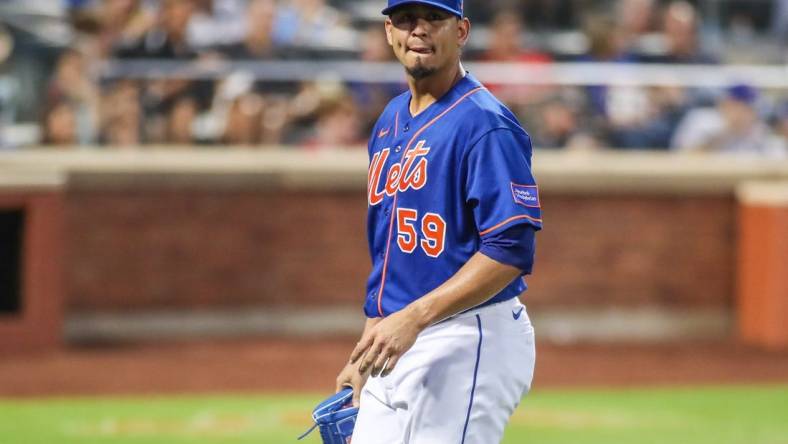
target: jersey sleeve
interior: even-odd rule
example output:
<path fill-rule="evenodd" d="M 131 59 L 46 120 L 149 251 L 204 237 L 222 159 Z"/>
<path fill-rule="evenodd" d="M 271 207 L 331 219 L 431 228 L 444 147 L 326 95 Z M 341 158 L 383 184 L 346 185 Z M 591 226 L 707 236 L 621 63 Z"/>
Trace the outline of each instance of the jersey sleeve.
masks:
<path fill-rule="evenodd" d="M 467 170 L 465 184 L 466 202 L 472 210 L 478 231 L 482 240 L 519 224 L 528 224 L 538 231 L 542 226 L 541 208 L 537 184 L 532 174 L 530 158 L 532 152 L 530 138 L 523 132 L 505 128 L 500 128 L 488 132 L 482 136 L 469 149 L 466 154 Z"/>
<path fill-rule="evenodd" d="M 498 262 L 512 266 L 521 270 L 521 275 L 529 274 L 532 272 L 535 253 L 535 228 L 529 224 L 517 224 L 502 231 L 491 234 L 484 238 L 480 247 L 479 252 Z"/>

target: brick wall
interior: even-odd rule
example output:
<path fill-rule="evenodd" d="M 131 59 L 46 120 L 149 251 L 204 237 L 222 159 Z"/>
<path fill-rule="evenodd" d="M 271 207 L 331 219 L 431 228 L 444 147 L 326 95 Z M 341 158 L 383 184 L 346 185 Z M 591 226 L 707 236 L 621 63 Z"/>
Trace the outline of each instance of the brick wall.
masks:
<path fill-rule="evenodd" d="M 74 188 L 68 191 L 66 209 L 66 270 L 67 302 L 69 310 L 134 310 L 279 305 L 361 304 L 369 262 L 364 225 L 366 205 L 363 191 L 215 191 L 149 187 L 144 190 Z M 581 307 L 648 304 L 675 307 L 728 306 L 732 303 L 735 226 L 734 197 L 685 196 L 681 197 L 650 196 L 554 194 L 542 195 L 546 230 L 539 234 L 537 260 L 527 297 L 530 307 L 558 306 Z"/>
<path fill-rule="evenodd" d="M 633 306 L 644 304 L 672 307 L 694 307 L 729 306 L 733 300 L 736 223 L 734 197 L 697 197 L 544 195 L 543 199 L 545 228 L 538 236 L 536 265 L 527 297 L 531 306 L 557 305 L 586 307 L 600 305 Z"/>

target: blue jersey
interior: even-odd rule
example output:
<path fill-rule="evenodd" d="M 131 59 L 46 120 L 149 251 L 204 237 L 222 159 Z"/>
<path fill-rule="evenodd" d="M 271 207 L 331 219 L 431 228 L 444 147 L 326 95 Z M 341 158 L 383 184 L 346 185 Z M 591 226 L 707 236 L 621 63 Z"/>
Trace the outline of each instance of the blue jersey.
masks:
<path fill-rule="evenodd" d="M 492 236 L 518 224 L 529 224 L 538 230 L 542 222 L 537 186 L 531 171 L 531 140 L 513 114 L 474 78 L 468 73 L 440 99 L 415 117 L 409 111 L 410 91 L 391 100 L 377 122 L 369 141 L 368 200 L 367 224 L 369 248 L 373 265 L 367 284 L 367 296 L 364 309 L 367 317 L 382 317 L 398 311 L 448 280 L 477 252 L 486 236 Z M 517 296 L 526 289 L 525 281 L 518 278 L 484 304 L 499 302 Z"/>

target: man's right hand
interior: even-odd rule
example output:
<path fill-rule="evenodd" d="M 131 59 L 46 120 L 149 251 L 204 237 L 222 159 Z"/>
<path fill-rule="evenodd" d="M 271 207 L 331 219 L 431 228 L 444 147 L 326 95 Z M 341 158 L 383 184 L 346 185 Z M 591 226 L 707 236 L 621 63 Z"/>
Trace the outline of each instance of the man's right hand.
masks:
<path fill-rule="evenodd" d="M 351 387 L 353 390 L 353 407 L 359 407 L 360 394 L 362 389 L 368 378 L 370 373 L 369 369 L 363 374 L 359 373 L 358 368 L 361 362 L 357 361 L 356 363 L 347 363 L 336 379 L 336 392 L 340 391 L 345 387 Z"/>

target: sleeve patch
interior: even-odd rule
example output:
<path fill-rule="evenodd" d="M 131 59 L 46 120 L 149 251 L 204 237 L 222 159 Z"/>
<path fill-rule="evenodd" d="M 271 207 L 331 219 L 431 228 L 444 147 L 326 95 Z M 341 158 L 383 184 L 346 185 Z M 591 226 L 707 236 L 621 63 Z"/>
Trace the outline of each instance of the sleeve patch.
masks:
<path fill-rule="evenodd" d="M 512 182 L 511 187 L 513 197 L 515 203 L 528 207 L 535 208 L 540 208 L 540 203 L 537 185 L 524 185 L 516 184 Z"/>

